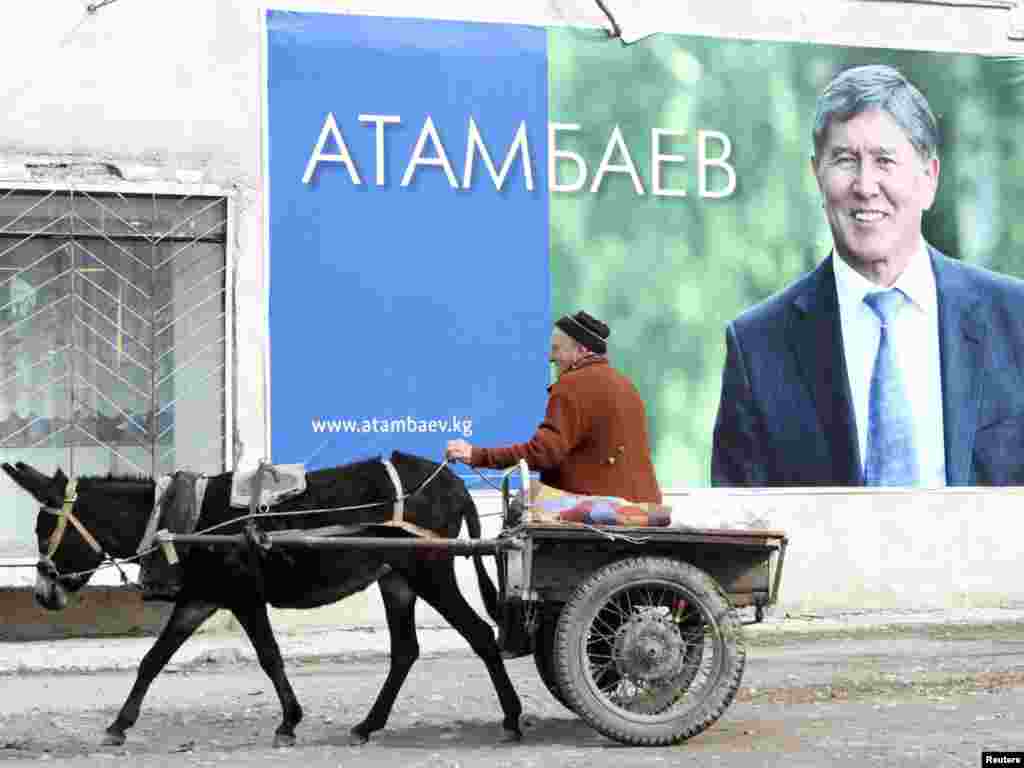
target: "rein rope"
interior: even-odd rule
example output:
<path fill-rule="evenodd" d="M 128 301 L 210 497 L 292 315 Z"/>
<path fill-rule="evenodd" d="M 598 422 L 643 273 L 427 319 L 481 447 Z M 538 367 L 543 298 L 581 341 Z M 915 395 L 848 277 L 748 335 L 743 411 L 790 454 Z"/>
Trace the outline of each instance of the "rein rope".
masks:
<path fill-rule="evenodd" d="M 77 479 L 71 479 L 65 489 L 65 497 L 62 507 L 58 508 L 45 505 L 41 509 L 58 517 L 57 523 L 49 538 L 47 552 L 43 560 L 52 563 L 52 559 L 61 544 L 69 522 L 79 533 L 88 546 L 101 556 L 101 565 L 89 572 L 90 574 L 110 564 L 118 569 L 123 584 L 129 584 L 127 576 L 116 559 L 107 552 L 72 511 L 77 498 Z M 82 574 L 74 573 L 66 576 L 77 577 Z M 36 566 L 10 566 L 14 567 L 38 567 Z M 57 571 L 57 578 L 61 575 Z"/>
<path fill-rule="evenodd" d="M 64 574 L 57 573 L 58 578 L 78 578 L 92 575 L 106 568 L 114 567 L 118 569 L 123 585 L 130 582 L 120 565 L 138 561 L 159 549 L 159 543 L 128 558 L 115 559 L 104 550 L 84 525 L 71 511 L 77 497 L 77 480 L 70 480 L 66 490 L 63 508 L 43 506 L 43 510 L 58 516 L 58 524 L 50 538 L 46 560 L 51 560 L 61 541 L 68 522 L 72 524 L 91 548 L 104 558 L 95 568 Z M 413 497 L 425 488 L 450 464 L 450 460 L 446 458 L 431 474 L 414 489 L 391 500 L 328 508 L 285 511 L 269 511 L 265 504 L 260 507 L 260 512 L 249 512 L 197 531 L 196 534 L 208 533 L 237 523 L 250 521 L 256 518 L 285 517 L 296 517 L 328 512 L 351 511 L 387 506 Z M 7 568 L 37 568 L 38 564 L 13 564 L 0 566 Z"/>
<path fill-rule="evenodd" d="M 476 474 L 489 486 L 494 490 L 501 492 L 501 487 L 493 482 L 477 468 L 471 465 L 467 465 Z M 491 513 L 487 515 L 481 515 L 481 517 L 490 516 L 494 516 L 499 513 Z"/>

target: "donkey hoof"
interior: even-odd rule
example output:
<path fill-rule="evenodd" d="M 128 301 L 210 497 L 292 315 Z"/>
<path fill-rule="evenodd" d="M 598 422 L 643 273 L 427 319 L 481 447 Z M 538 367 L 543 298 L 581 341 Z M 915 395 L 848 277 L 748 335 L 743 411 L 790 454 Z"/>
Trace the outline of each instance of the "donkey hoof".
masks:
<path fill-rule="evenodd" d="M 507 744 L 514 743 L 518 743 L 522 741 L 522 732 L 518 729 L 514 729 L 504 728 L 499 743 Z"/>
<path fill-rule="evenodd" d="M 349 734 L 348 742 L 349 746 L 362 746 L 369 742 L 369 736 L 355 729 L 352 729 Z"/>
<path fill-rule="evenodd" d="M 296 742 L 296 738 L 294 734 L 283 733 L 277 732 L 274 737 L 273 744 L 273 748 L 289 748 L 294 746 Z"/>
<path fill-rule="evenodd" d="M 125 743 L 126 737 L 124 733 L 122 732 L 107 730 L 101 742 L 101 746 L 121 746 Z"/>

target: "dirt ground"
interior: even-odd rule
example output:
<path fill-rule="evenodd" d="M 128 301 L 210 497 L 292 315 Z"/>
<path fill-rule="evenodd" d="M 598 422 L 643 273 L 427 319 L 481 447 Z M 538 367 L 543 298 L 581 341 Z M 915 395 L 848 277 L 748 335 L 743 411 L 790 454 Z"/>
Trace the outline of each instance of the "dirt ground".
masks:
<path fill-rule="evenodd" d="M 0 677 L 0 766 L 51 764 L 76 768 L 117 765 L 148 766 L 250 766 L 303 765 L 309 768 L 401 765 L 405 768 L 575 766 L 581 768 L 676 765 L 713 766 L 978 766 L 983 750 L 1024 750 L 1024 625 L 1002 624 L 985 626 L 928 626 L 802 637 L 782 635 L 750 638 L 744 682 L 736 701 L 715 726 L 680 746 L 644 749 L 624 747 L 602 737 L 557 703 L 540 683 L 530 657 L 507 662 L 525 707 L 524 743 L 498 746 L 500 711 L 483 665 L 467 651 L 420 659 L 410 675 L 387 728 L 361 749 L 347 746 L 347 730 L 366 713 L 385 673 L 386 660 L 307 659 L 289 661 L 289 673 L 306 714 L 294 749 L 274 750 L 270 743 L 281 712 L 272 688 L 259 667 L 226 652 L 165 672 L 152 687 L 139 721 L 122 748 L 100 747 L 103 729 L 114 717 L 133 681 L 133 672 L 110 672 L 8 675 Z"/>

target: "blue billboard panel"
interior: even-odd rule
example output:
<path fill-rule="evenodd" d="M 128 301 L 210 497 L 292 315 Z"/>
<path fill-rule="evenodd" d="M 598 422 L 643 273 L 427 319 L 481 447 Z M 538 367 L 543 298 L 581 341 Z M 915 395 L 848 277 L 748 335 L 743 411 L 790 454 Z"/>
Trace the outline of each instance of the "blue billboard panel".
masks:
<path fill-rule="evenodd" d="M 325 466 L 399 449 L 440 458 L 446 441 L 459 436 L 485 446 L 527 439 L 542 416 L 548 380 L 549 296 L 549 209 L 544 149 L 548 117 L 546 31 L 538 27 L 270 11 L 266 15 L 267 90 L 266 143 L 270 269 L 271 411 L 273 461 Z"/>

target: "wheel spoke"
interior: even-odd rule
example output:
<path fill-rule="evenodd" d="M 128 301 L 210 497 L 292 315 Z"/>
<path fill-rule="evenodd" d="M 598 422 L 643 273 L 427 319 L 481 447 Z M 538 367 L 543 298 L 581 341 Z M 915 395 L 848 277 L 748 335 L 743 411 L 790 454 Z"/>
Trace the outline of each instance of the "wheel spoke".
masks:
<path fill-rule="evenodd" d="M 609 643 L 593 644 L 588 643 L 585 652 L 587 657 L 593 659 L 606 659 L 613 660 L 616 658 L 614 652 L 614 645 Z"/>
<path fill-rule="evenodd" d="M 602 692 L 606 694 L 608 698 L 618 703 L 625 699 L 630 698 L 627 687 L 633 683 L 626 678 L 619 677 L 606 687 L 602 687 Z"/>
<path fill-rule="evenodd" d="M 614 627 L 602 618 L 600 613 L 594 619 L 591 629 L 591 633 L 595 632 L 594 626 L 599 622 L 602 624 L 609 636 L 613 637 L 617 631 L 617 627 Z"/>
<path fill-rule="evenodd" d="M 646 596 L 647 602 L 647 607 L 656 607 L 660 604 L 654 600 L 653 593 L 649 585 L 645 585 L 644 592 Z"/>
<path fill-rule="evenodd" d="M 670 613 L 672 604 L 670 600 L 669 601 L 670 590 L 667 586 L 662 586 L 661 593 L 659 601 L 659 605 L 668 606 Z"/>
<path fill-rule="evenodd" d="M 588 633 L 588 638 L 598 638 L 613 641 L 617 634 L 618 628 L 610 625 L 605 622 L 601 622 L 604 627 L 598 627 L 596 621 L 591 624 L 590 630 Z"/>
<path fill-rule="evenodd" d="M 618 598 L 615 599 L 617 600 L 609 601 L 601 612 L 607 612 L 616 617 L 620 620 L 619 623 L 627 620 L 631 617 L 631 613 L 623 608 L 618 602 Z"/>
<path fill-rule="evenodd" d="M 631 744 L 665 744 L 697 734 L 718 718 L 730 702 L 740 681 L 745 655 L 735 612 L 708 575 L 688 564 L 660 556 L 625 558 L 601 567 L 581 583 L 581 588 L 565 605 L 559 624 L 560 638 L 556 655 L 560 681 L 577 713 L 601 732 Z"/>
<path fill-rule="evenodd" d="M 591 664 L 590 666 L 592 674 L 595 679 L 600 679 L 603 674 L 614 669 L 615 666 L 614 661 L 609 661 L 602 664 Z"/>
<path fill-rule="evenodd" d="M 614 648 L 615 641 L 615 637 L 591 637 L 587 638 L 586 646 L 588 655 L 594 652 L 609 652 L 609 649 Z"/>

